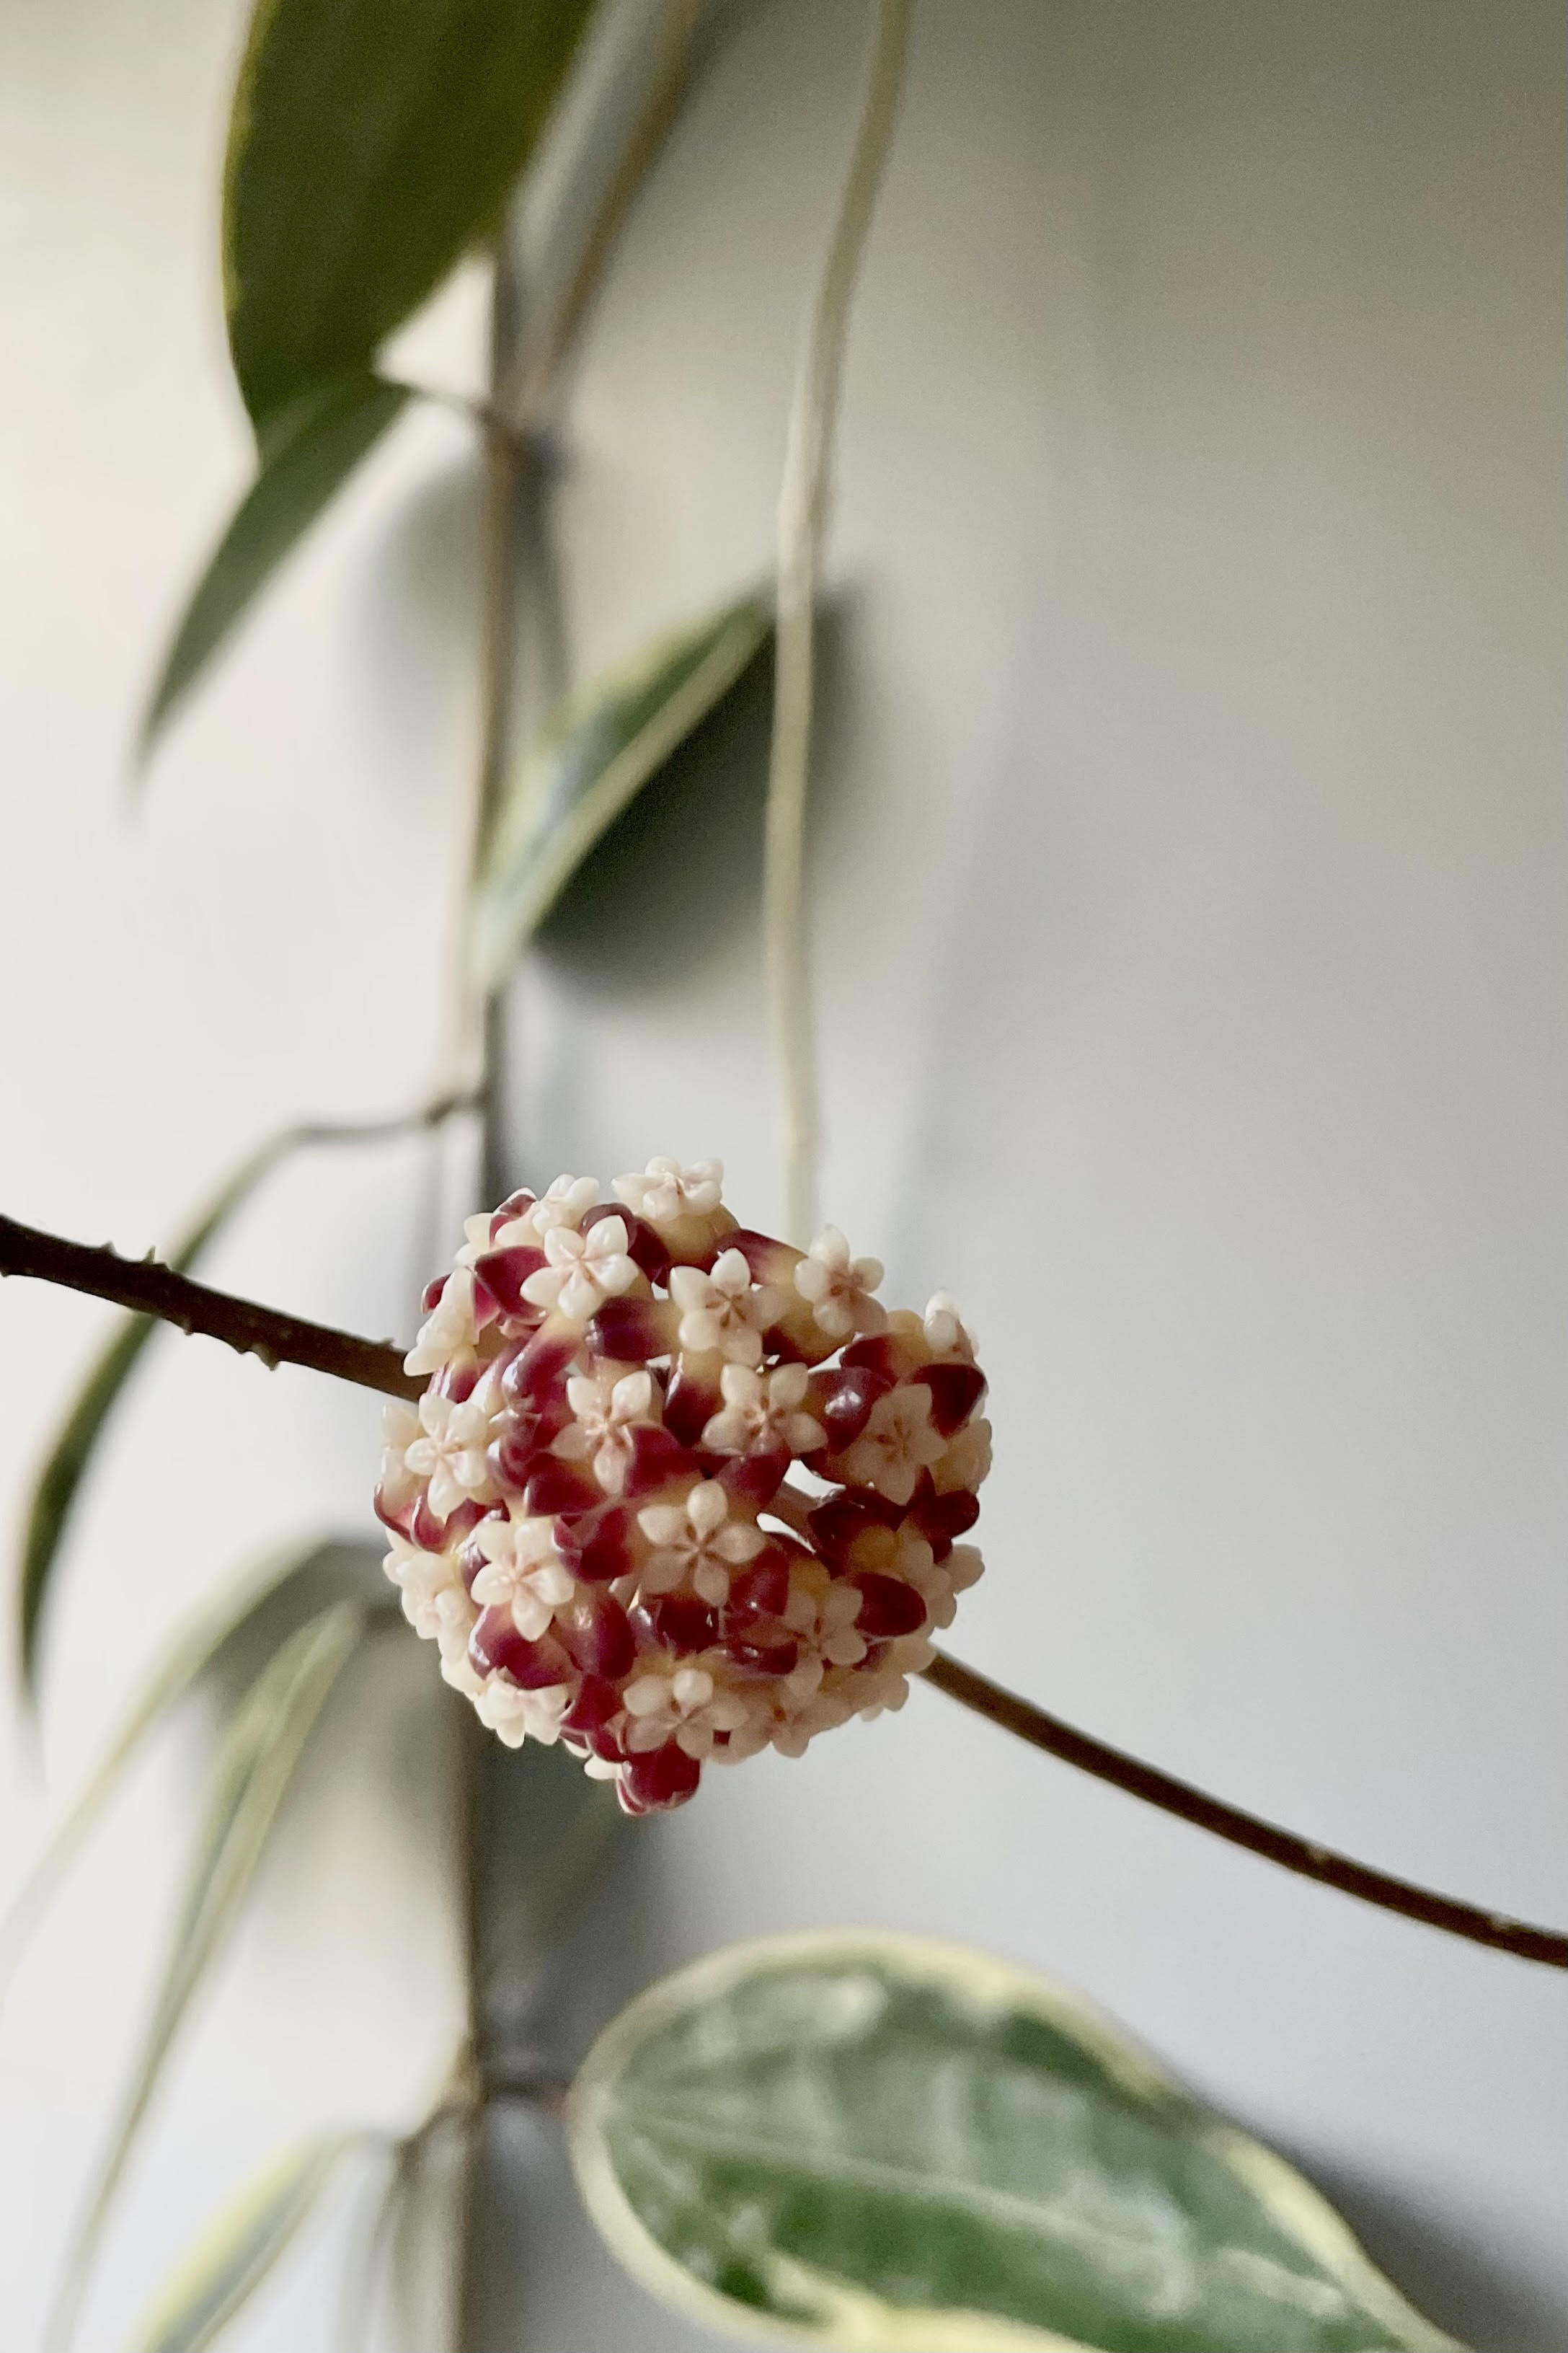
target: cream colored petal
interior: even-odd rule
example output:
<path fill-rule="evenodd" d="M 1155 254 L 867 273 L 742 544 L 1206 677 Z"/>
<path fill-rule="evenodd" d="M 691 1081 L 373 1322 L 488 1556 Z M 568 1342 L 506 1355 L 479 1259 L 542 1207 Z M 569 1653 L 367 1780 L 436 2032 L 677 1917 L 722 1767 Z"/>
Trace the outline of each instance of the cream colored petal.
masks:
<path fill-rule="evenodd" d="M 710 1287 L 708 1276 L 701 1269 L 685 1265 L 678 1265 L 671 1268 L 668 1286 L 670 1297 L 682 1311 L 701 1309 L 706 1303 Z"/>
<path fill-rule="evenodd" d="M 653 1403 L 654 1385 L 651 1374 L 644 1369 L 623 1376 L 616 1381 L 611 1393 L 611 1406 L 616 1416 L 622 1420 L 631 1420 L 645 1417 L 649 1413 Z"/>
<path fill-rule="evenodd" d="M 527 1641 L 536 1641 L 546 1631 L 552 1621 L 552 1609 L 530 1589 L 526 1583 L 518 1587 L 511 1599 L 511 1617 L 518 1632 Z"/>
<path fill-rule="evenodd" d="M 723 1293 L 736 1297 L 743 1296 L 750 1292 L 752 1279 L 750 1266 L 743 1253 L 736 1248 L 721 1251 L 714 1263 L 710 1279 L 714 1286 Z"/>
<path fill-rule="evenodd" d="M 687 1497 L 686 1513 L 691 1525 L 700 1535 L 707 1536 L 718 1529 L 728 1516 L 729 1502 L 726 1491 L 718 1481 L 704 1481 L 693 1487 Z"/>
<path fill-rule="evenodd" d="M 575 1269 L 565 1277 L 561 1286 L 558 1303 L 563 1314 L 576 1321 L 584 1321 L 595 1312 L 603 1293 L 593 1274 Z"/>
<path fill-rule="evenodd" d="M 673 1551 L 662 1551 L 653 1554 L 640 1573 L 638 1582 L 643 1594 L 657 1596 L 674 1590 L 682 1581 L 688 1564 L 686 1555 Z"/>
<path fill-rule="evenodd" d="M 679 1322 L 678 1336 L 679 1346 L 689 1353 L 709 1353 L 721 1346 L 723 1335 L 717 1315 L 707 1308 L 696 1308 L 684 1314 Z"/>
<path fill-rule="evenodd" d="M 700 1444 L 707 1451 L 724 1454 L 741 1454 L 745 1452 L 750 1440 L 749 1425 L 740 1410 L 731 1410 L 711 1417 L 701 1432 Z"/>

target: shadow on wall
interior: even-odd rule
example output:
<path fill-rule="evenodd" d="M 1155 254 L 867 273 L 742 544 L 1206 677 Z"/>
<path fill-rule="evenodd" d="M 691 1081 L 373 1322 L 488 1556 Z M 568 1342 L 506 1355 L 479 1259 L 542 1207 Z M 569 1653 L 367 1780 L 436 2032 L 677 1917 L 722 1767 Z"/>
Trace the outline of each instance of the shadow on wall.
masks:
<path fill-rule="evenodd" d="M 1277 2143 L 1287 2160 L 1300 2170 L 1335 2207 L 1375 2263 L 1425 2316 L 1450 2333 L 1472 2353 L 1561 2353 L 1560 2310 L 1551 2295 L 1509 2274 L 1504 2257 L 1494 2259 L 1485 2248 L 1461 2242 L 1414 2201 L 1303 2150 Z"/>
<path fill-rule="evenodd" d="M 489 1821 L 484 1845 L 495 1862 L 481 1896 L 480 1978 L 487 2063 L 501 2080 L 570 2079 L 600 2030 L 679 1956 L 680 1925 L 668 1896 L 660 1823 L 630 1824 L 604 1785 L 587 1781 L 576 1761 L 556 1749 L 510 1752 L 491 1742 L 481 1753 Z M 500 2101 L 489 2114 L 484 2143 L 473 2341 L 492 2353 L 517 2353 L 542 2343 L 637 2345 L 651 2353 L 689 2342 L 685 2325 L 664 2314 L 619 2269 L 593 2232 L 575 2190 L 560 2122 L 527 2103 Z"/>
<path fill-rule="evenodd" d="M 732 959 L 741 944 L 759 941 L 764 823 L 772 714 L 772 639 L 763 644 L 728 695 L 643 789 L 579 868 L 538 934 L 538 950 L 571 989 L 602 998 L 675 982 L 702 962 Z M 829 806 L 845 765 L 839 755 L 852 678 L 856 598 L 844 595 L 825 605 L 817 628 L 818 691 L 814 728 L 814 800 L 818 816 Z"/>

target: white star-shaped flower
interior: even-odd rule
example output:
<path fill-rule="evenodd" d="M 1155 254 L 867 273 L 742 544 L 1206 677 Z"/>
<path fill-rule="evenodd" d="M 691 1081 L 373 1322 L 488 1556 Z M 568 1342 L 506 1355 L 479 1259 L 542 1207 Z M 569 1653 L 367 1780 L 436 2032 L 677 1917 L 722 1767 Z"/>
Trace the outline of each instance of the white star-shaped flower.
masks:
<path fill-rule="evenodd" d="M 550 1518 L 526 1517 L 521 1520 L 487 1519 L 477 1525 L 472 1537 L 487 1564 L 474 1577 L 470 1589 L 473 1600 L 481 1606 L 510 1606 L 513 1624 L 524 1640 L 536 1641 L 550 1626 L 554 1609 L 572 1599 L 575 1583 L 554 1552 L 554 1522 Z"/>
<path fill-rule="evenodd" d="M 712 1452 L 739 1455 L 784 1451 L 795 1456 L 812 1451 L 826 1443 L 826 1433 L 819 1422 L 802 1410 L 809 1377 L 805 1365 L 786 1365 L 767 1375 L 728 1362 L 720 1372 L 724 1408 L 709 1420 L 701 1434 L 701 1446 Z"/>
<path fill-rule="evenodd" d="M 404 1449 L 403 1461 L 407 1472 L 427 1482 L 428 1505 L 437 1517 L 444 1520 L 465 1501 L 488 1498 L 493 1491 L 487 1451 L 491 1435 L 492 1413 L 481 1391 L 461 1403 L 428 1391 L 417 1402 L 418 1434 Z"/>
<path fill-rule="evenodd" d="M 420 1481 L 406 1464 L 406 1450 L 420 1435 L 419 1419 L 411 1405 L 389 1400 L 383 1410 L 383 1445 L 378 1490 L 385 1509 L 396 1514 L 416 1493 Z"/>
<path fill-rule="evenodd" d="M 803 1755 L 810 1742 L 818 1733 L 847 1722 L 853 1712 L 852 1704 L 837 1692 L 816 1691 L 802 1705 L 781 1703 L 771 1711 L 770 1738 L 773 1746 L 785 1757 L 795 1758 Z"/>
<path fill-rule="evenodd" d="M 605 1374 L 570 1377 L 567 1383 L 567 1400 L 574 1419 L 552 1441 L 551 1451 L 561 1460 L 590 1461 L 601 1487 L 610 1495 L 622 1493 L 634 1452 L 636 1430 L 653 1421 L 656 1388 L 651 1373 L 641 1370 L 613 1378 Z"/>
<path fill-rule="evenodd" d="M 459 1580 L 437 1594 L 433 1606 L 434 1637 L 439 1649 L 442 1677 L 453 1687 L 471 1698 L 478 1694 L 483 1681 L 468 1655 L 468 1639 L 479 1615 Z"/>
<path fill-rule="evenodd" d="M 955 1303 L 948 1294 L 939 1292 L 931 1296 L 924 1311 L 923 1323 L 924 1336 L 928 1345 L 942 1355 L 948 1355 L 966 1345 L 972 1353 L 976 1345 L 973 1332 L 967 1331 L 959 1315 Z"/>
<path fill-rule="evenodd" d="M 921 1471 L 942 1460 L 948 1444 L 931 1421 L 931 1391 L 924 1384 L 910 1384 L 889 1390 L 876 1401 L 863 1433 L 847 1451 L 843 1460 L 847 1476 L 856 1484 L 872 1487 L 897 1505 L 910 1502 Z"/>
<path fill-rule="evenodd" d="M 600 1187 L 594 1178 L 563 1175 L 554 1179 L 542 1197 L 500 1228 L 489 1248 L 542 1247 L 548 1231 L 563 1227 L 577 1230 L 585 1213 L 596 1204 Z"/>
<path fill-rule="evenodd" d="M 550 1226 L 542 1242 L 549 1264 L 529 1275 L 522 1285 L 522 1296 L 534 1305 L 559 1311 L 576 1321 L 586 1321 L 608 1297 L 625 1293 L 637 1279 L 637 1269 L 627 1252 L 629 1236 L 623 1218 L 607 1216 L 584 1232 L 564 1223 Z"/>
<path fill-rule="evenodd" d="M 992 1461 L 991 1443 L 992 1432 L 989 1421 L 977 1417 L 962 1427 L 953 1436 L 942 1459 L 935 1479 L 940 1493 L 963 1487 L 976 1492 L 988 1476 Z"/>
<path fill-rule="evenodd" d="M 857 1588 L 797 1568 L 793 1575 L 783 1621 L 800 1638 L 803 1651 L 816 1664 L 815 1677 L 799 1695 L 803 1700 L 814 1694 L 826 1665 L 853 1666 L 866 1657 L 867 1641 L 854 1628 L 862 1599 Z M 798 1668 L 795 1678 L 784 1678 L 787 1688 L 800 1676 Z"/>
<path fill-rule="evenodd" d="M 620 1200 L 650 1223 L 670 1222 L 681 1215 L 708 1215 L 721 1206 L 723 1163 L 713 1159 L 685 1166 L 671 1158 L 660 1156 L 649 1161 L 644 1173 L 623 1176 L 615 1180 L 613 1190 Z"/>
<path fill-rule="evenodd" d="M 404 1360 L 405 1371 L 415 1375 L 434 1373 L 453 1365 L 470 1365 L 477 1362 L 478 1326 L 476 1318 L 475 1281 L 471 1269 L 458 1266 L 447 1278 L 438 1303 L 420 1328 L 415 1345 Z"/>
<path fill-rule="evenodd" d="M 842 1341 L 854 1333 L 875 1334 L 884 1330 L 888 1318 L 883 1305 L 869 1295 L 883 1280 L 883 1263 L 870 1256 L 851 1261 L 847 1240 L 840 1230 L 830 1225 L 823 1229 L 795 1270 L 795 1288 L 811 1307 L 818 1327 L 829 1337 Z"/>
<path fill-rule="evenodd" d="M 746 1725 L 751 1711 L 742 1696 L 719 1683 L 710 1670 L 674 1660 L 650 1660 L 626 1686 L 623 1695 L 628 1723 L 624 1744 L 629 1753 L 642 1753 L 662 1746 L 673 1737 L 688 1756 L 701 1759 L 711 1752 L 717 1731 L 734 1733 Z"/>
<path fill-rule="evenodd" d="M 438 1607 L 442 1594 L 460 1588 L 457 1567 L 446 1556 L 428 1553 L 402 1537 L 394 1535 L 383 1565 L 387 1577 L 399 1589 L 403 1611 L 411 1627 L 424 1639 L 436 1640 L 443 1621 Z"/>
<path fill-rule="evenodd" d="M 769 1285 L 752 1286 L 750 1267 L 742 1250 L 731 1249 L 720 1254 L 710 1273 L 688 1264 L 672 1267 L 668 1279 L 669 1293 L 681 1313 L 678 1334 L 679 1347 L 693 1352 L 721 1351 L 727 1360 L 754 1368 L 762 1362 L 763 1332 L 782 1313 L 782 1299 Z"/>
<path fill-rule="evenodd" d="M 730 1497 L 717 1480 L 696 1483 L 681 1504 L 652 1505 L 637 1512 L 638 1526 L 656 1549 L 638 1578 L 644 1594 L 665 1594 L 687 1580 L 702 1600 L 715 1607 L 728 1600 L 731 1571 L 752 1560 L 764 1548 L 766 1539 L 753 1523 L 730 1519 Z"/>
<path fill-rule="evenodd" d="M 545 1745 L 553 1745 L 559 1736 L 562 1719 L 570 1705 L 573 1694 L 571 1685 L 554 1685 L 524 1691 L 498 1674 L 485 1681 L 475 1698 L 476 1710 L 482 1721 L 500 1736 L 504 1745 L 516 1749 L 529 1737 Z"/>

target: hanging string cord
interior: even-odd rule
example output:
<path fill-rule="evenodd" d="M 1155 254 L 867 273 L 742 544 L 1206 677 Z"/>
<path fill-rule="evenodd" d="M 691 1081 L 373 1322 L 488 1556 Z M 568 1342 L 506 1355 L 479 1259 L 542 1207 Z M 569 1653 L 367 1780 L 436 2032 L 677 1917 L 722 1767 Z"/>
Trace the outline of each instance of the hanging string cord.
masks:
<path fill-rule="evenodd" d="M 763 909 L 765 976 L 781 1092 L 786 1232 L 804 1247 L 816 1231 L 819 1120 L 805 899 L 805 856 L 814 684 L 814 616 L 848 311 L 898 113 L 908 40 L 909 0 L 877 0 L 862 103 L 851 159 L 834 222 L 797 373 L 779 500 L 773 720 L 766 818 Z"/>

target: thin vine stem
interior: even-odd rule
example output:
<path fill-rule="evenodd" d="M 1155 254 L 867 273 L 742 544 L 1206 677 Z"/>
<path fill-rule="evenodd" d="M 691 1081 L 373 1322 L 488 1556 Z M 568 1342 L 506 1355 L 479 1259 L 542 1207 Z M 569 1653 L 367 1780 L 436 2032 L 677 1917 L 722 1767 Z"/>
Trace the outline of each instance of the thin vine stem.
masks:
<path fill-rule="evenodd" d="M 1510 1918 L 1378 1872 L 1226 1803 L 1082 1732 L 941 1653 L 925 1675 L 940 1690 L 1020 1739 L 1164 1811 L 1308 1878 L 1449 1934 L 1559 1969 L 1568 1969 L 1568 1935 Z M 110 1250 L 69 1242 L 0 1217 L 0 1276 L 15 1273 L 63 1285 L 156 1315 L 273 1363 L 291 1361 L 395 1397 L 416 1397 L 425 1385 L 405 1374 L 399 1350 L 280 1314 L 192 1282 L 154 1261 L 126 1261 Z"/>
<path fill-rule="evenodd" d="M 123 1259 L 110 1246 L 94 1247 L 65 1240 L 0 1215 L 0 1275 L 42 1280 L 172 1324 L 188 1334 L 214 1337 L 242 1355 L 254 1355 L 270 1368 L 287 1361 L 387 1395 L 412 1399 L 422 1394 L 426 1383 L 404 1372 L 401 1353 L 390 1344 L 372 1342 L 207 1286 L 176 1271 L 152 1255 L 139 1261 Z"/>
<path fill-rule="evenodd" d="M 1164 1811 L 1313 1881 L 1460 1937 L 1561 1968 L 1568 1968 L 1568 1936 L 1459 1902 L 1366 1866 L 1237 1809 L 1070 1725 L 940 1651 L 923 1680 L 1034 1746 Z"/>
<path fill-rule="evenodd" d="M 516 523 L 524 473 L 536 456 L 527 441 L 513 437 L 500 421 L 498 395 L 514 348 L 519 293 L 504 228 L 494 254 L 489 358 L 488 404 L 497 416 L 486 432 L 479 659 L 480 734 L 468 849 L 463 915 L 480 872 L 504 790 L 514 728 L 519 585 Z M 469 1710 L 460 1710 L 457 1785 L 463 1958 L 465 2073 L 475 2090 L 463 2118 L 454 2255 L 453 2353 L 475 2353 L 480 2294 L 479 2227 L 487 2130 L 485 2102 L 479 2095 L 485 2039 L 483 1899 L 485 1787 L 483 1733 Z M 475 1000 L 468 977 L 465 919 L 458 926 L 462 945 L 454 979 L 455 1018 L 477 1042 L 481 1103 L 478 1178 L 479 1199 L 492 1203 L 504 1193 L 501 1075 L 506 1043 L 500 992 Z"/>
<path fill-rule="evenodd" d="M 910 0 L 877 0 L 864 92 L 853 151 L 826 252 L 797 374 L 779 501 L 773 718 L 765 829 L 763 916 L 765 975 L 781 1088 L 786 1232 L 804 1247 L 816 1232 L 819 1117 L 805 884 L 805 845 L 814 688 L 814 622 L 832 447 L 850 303 L 896 121 L 908 38 Z"/>
<path fill-rule="evenodd" d="M 614 174 L 598 206 L 563 293 L 539 328 L 524 335 L 521 349 L 492 394 L 494 411 L 512 434 L 525 433 L 534 426 L 583 325 L 630 208 L 679 111 L 689 81 L 695 38 L 702 11 L 700 0 L 664 0 L 658 50 L 648 90 Z"/>

